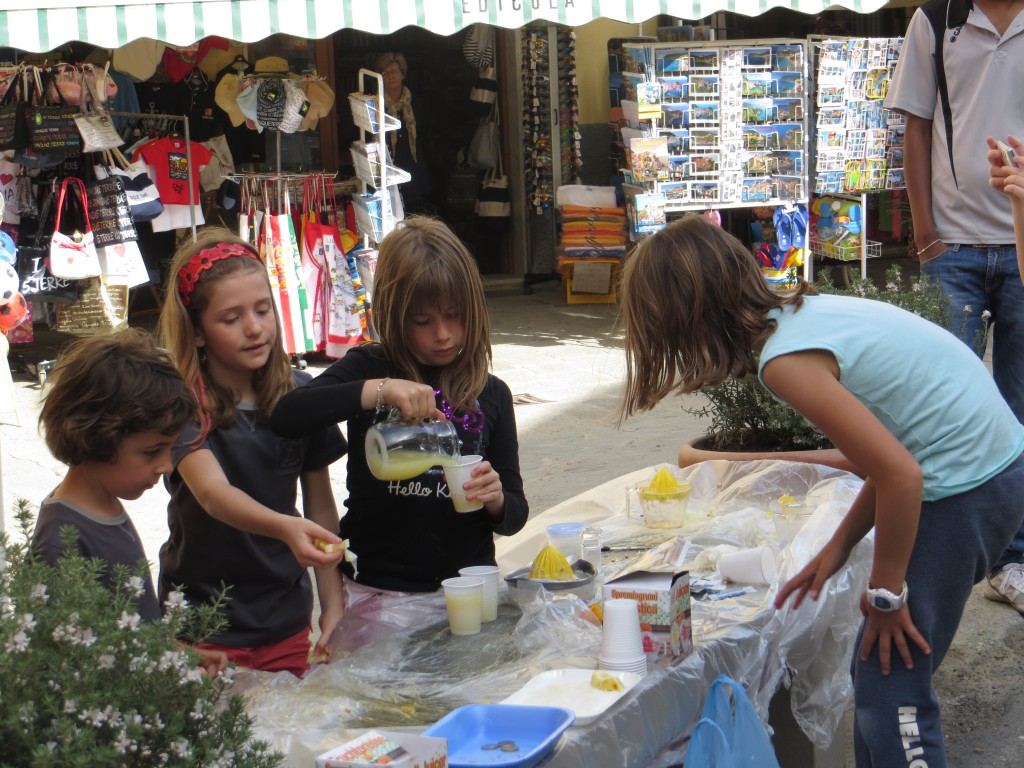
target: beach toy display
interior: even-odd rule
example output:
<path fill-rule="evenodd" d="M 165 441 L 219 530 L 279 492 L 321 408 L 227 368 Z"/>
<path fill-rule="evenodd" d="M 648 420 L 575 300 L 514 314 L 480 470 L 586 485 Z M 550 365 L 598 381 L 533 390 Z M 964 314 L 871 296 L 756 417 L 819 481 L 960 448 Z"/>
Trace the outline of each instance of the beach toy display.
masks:
<path fill-rule="evenodd" d="M 388 418 L 374 425 L 368 430 L 365 441 L 365 450 L 368 467 L 376 479 L 389 481 L 410 479 L 418 476 L 434 466 L 445 466 L 457 463 L 460 457 L 460 441 L 454 424 L 450 421 L 434 419 L 403 419 L 398 408 L 392 410 Z"/>

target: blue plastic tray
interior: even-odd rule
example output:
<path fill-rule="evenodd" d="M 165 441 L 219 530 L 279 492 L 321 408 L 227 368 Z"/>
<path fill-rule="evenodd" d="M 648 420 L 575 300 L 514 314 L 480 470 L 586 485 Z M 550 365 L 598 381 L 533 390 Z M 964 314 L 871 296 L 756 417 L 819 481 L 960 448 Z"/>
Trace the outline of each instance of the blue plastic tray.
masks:
<path fill-rule="evenodd" d="M 424 735 L 448 739 L 448 765 L 452 768 L 468 768 L 478 766 L 503 766 L 507 768 L 529 768 L 540 762 L 554 747 L 560 736 L 575 720 L 575 714 L 570 710 L 559 707 L 489 704 L 475 704 L 461 707 L 451 712 L 425 731 Z M 494 746 L 502 742 L 514 742 L 515 751 L 505 751 Z"/>

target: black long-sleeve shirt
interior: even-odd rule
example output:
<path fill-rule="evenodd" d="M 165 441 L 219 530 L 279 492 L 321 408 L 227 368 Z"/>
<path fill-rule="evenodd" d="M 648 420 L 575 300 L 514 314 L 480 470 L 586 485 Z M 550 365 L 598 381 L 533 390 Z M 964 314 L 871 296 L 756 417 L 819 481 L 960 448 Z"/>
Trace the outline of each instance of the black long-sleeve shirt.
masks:
<path fill-rule="evenodd" d="M 523 528 L 529 513 L 519 466 L 517 433 L 511 393 L 506 383 L 491 375 L 477 401 L 484 420 L 468 419 L 464 425 L 458 413 L 453 420 L 463 442 L 462 454 L 481 454 L 500 475 L 504 494 L 504 517 L 497 522 L 483 509 L 470 513 L 455 513 L 440 466 L 408 481 L 381 481 L 372 475 L 366 463 L 365 438 L 367 431 L 381 417 L 362 408 L 361 396 L 365 380 L 385 377 L 402 378 L 402 374 L 392 367 L 378 346 L 354 348 L 316 378 L 282 398 L 272 414 L 272 427 L 280 436 L 297 437 L 331 424 L 346 421 L 349 440 L 346 512 L 340 522 L 340 536 L 350 539 L 350 549 L 358 555 L 358 583 L 383 589 L 414 592 L 436 591 L 443 579 L 458 575 L 459 568 L 471 565 L 495 564 L 493 534 L 512 535 Z M 422 368 L 423 381 L 437 387 L 438 369 Z M 353 569 L 345 562 L 342 570 L 351 578 Z"/>

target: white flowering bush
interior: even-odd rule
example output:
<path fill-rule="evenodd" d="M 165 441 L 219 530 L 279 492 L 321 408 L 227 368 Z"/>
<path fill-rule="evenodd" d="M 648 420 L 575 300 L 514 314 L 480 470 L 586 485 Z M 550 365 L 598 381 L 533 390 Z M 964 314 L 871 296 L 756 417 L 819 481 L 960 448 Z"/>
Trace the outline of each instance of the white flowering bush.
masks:
<path fill-rule="evenodd" d="M 114 576 L 118 587 L 113 593 L 100 582 L 102 562 L 78 556 L 73 545 L 54 568 L 38 560 L 28 547 L 34 523 L 27 502 L 18 501 L 16 514 L 25 542 L 15 543 L 5 534 L 0 534 L 0 768 L 25 766 L 111 768 L 166 766 L 224 768 L 278 766 L 282 757 L 252 738 L 252 722 L 239 696 L 225 694 L 232 670 L 213 680 L 199 672 L 196 653 L 177 642 L 178 637 L 205 638 L 222 623 L 215 606 L 189 607 L 178 592 L 168 601 L 163 621 L 143 623 L 136 612 L 136 599 L 143 587 L 142 573 L 121 567 Z"/>

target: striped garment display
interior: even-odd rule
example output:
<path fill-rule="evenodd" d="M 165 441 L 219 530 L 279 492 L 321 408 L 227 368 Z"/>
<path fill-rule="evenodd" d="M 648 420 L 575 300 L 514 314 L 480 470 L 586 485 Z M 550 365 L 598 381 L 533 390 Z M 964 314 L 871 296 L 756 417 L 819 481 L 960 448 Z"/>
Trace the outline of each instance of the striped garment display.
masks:
<path fill-rule="evenodd" d="M 213 34 L 241 42 L 254 42 L 279 32 L 310 39 L 321 38 L 347 27 L 375 34 L 388 34 L 411 24 L 441 35 L 451 35 L 476 22 L 513 29 L 538 20 L 576 27 L 600 17 L 633 23 L 641 22 L 662 14 L 678 18 L 699 19 L 724 10 L 753 16 L 777 7 L 814 14 L 830 7 L 842 7 L 864 14 L 885 6 L 886 0 L 381 0 L 375 3 L 364 0 L 167 0 L 155 3 L 148 0 L 25 0 L 0 3 L 0 46 L 38 52 L 51 51 L 69 41 L 84 41 L 103 48 L 118 48 L 135 39 L 148 38 L 184 46 Z"/>

